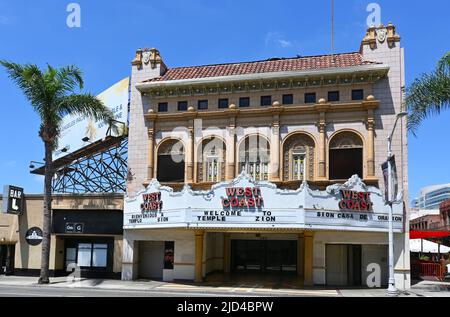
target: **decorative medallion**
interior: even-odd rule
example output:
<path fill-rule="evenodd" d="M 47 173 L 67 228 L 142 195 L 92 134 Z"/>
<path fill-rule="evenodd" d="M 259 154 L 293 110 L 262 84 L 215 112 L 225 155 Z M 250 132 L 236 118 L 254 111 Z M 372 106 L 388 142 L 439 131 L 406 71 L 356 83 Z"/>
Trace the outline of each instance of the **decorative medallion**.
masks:
<path fill-rule="evenodd" d="M 387 37 L 387 29 L 378 29 L 377 32 L 377 36 L 378 40 L 380 43 L 384 43 Z"/>
<path fill-rule="evenodd" d="M 151 52 L 149 51 L 144 51 L 142 57 L 143 55 L 143 61 L 146 65 L 147 64 L 150 62 L 151 55 Z"/>

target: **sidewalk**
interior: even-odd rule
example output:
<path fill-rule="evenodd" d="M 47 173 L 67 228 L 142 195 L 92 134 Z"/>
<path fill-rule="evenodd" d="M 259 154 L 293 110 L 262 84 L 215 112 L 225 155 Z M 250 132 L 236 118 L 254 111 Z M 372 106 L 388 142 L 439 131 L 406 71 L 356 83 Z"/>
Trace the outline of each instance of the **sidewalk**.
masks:
<path fill-rule="evenodd" d="M 111 290 L 144 291 L 157 291 L 167 293 L 185 293 L 189 297 L 189 293 L 214 294 L 220 294 L 224 296 L 306 296 L 332 297 L 336 297 L 340 296 L 337 290 L 316 289 L 310 290 L 277 289 L 259 288 L 255 285 L 247 284 L 241 284 L 228 287 L 204 285 L 194 285 L 187 283 L 170 283 L 158 281 L 129 281 L 96 279 L 89 279 L 71 280 L 64 277 L 50 278 L 50 285 L 41 285 L 37 284 L 37 277 L 0 276 L 0 285 L 9 286 L 23 286 L 43 288 L 49 287 L 54 288 L 82 288 Z"/>
<path fill-rule="evenodd" d="M 232 286 L 221 286 L 197 285 L 178 283 L 170 283 L 158 281 L 128 281 L 114 280 L 92 279 L 82 279 L 78 281 L 73 281 L 63 277 L 51 278 L 51 284 L 47 285 L 37 285 L 37 277 L 0 276 L 0 285 L 7 286 L 22 286 L 42 288 L 83 288 L 108 290 L 139 291 L 156 291 L 164 293 L 185 293 L 188 298 L 190 293 L 219 294 L 226 296 L 275 296 L 282 297 L 286 296 L 303 297 L 386 297 L 386 290 L 382 289 L 333 289 L 329 288 L 295 289 L 281 289 L 261 288 L 256 285 L 246 284 L 240 284 Z M 414 285 L 409 292 L 401 294 L 400 297 L 450 297 L 450 283 L 442 283 L 426 281 L 422 281 Z"/>

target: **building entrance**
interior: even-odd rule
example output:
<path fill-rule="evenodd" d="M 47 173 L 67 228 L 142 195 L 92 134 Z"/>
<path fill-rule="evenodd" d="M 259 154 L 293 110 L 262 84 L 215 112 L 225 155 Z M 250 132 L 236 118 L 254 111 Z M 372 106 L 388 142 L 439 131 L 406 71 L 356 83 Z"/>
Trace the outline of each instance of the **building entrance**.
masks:
<path fill-rule="evenodd" d="M 231 240 L 231 269 L 233 273 L 246 272 L 251 272 L 255 273 L 260 272 L 269 273 L 267 272 L 280 273 L 291 273 L 295 274 L 297 271 L 297 241 L 256 240 Z"/>
<path fill-rule="evenodd" d="M 342 287 L 367 286 L 367 280 L 370 275 L 374 276 L 371 279 L 379 280 L 381 286 L 387 286 L 388 279 L 387 260 L 386 254 L 388 253 L 387 246 L 381 245 L 326 245 L 326 286 Z M 379 267 L 378 271 L 373 267 Z"/>
<path fill-rule="evenodd" d="M 12 274 L 14 271 L 14 266 L 15 246 L 13 245 L 0 245 L 0 275 L 8 274 Z"/>

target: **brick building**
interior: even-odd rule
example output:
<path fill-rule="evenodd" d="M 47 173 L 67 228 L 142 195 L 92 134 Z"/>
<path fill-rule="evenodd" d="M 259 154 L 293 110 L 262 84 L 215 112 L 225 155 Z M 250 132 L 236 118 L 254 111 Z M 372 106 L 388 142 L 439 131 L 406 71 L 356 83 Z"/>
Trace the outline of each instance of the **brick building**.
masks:
<path fill-rule="evenodd" d="M 441 227 L 448 231 L 449 229 L 450 231 L 450 200 L 446 200 L 440 204 L 440 217 Z"/>

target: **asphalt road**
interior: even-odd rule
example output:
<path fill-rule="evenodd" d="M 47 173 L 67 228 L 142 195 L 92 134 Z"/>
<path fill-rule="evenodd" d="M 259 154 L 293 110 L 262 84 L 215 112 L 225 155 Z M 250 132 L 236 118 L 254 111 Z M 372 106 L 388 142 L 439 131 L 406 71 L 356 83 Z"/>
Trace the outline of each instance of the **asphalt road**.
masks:
<path fill-rule="evenodd" d="M 166 292 L 147 290 L 143 291 L 121 290 L 114 290 L 79 288 L 46 287 L 34 286 L 12 286 L 0 285 L 0 297 L 184 297 L 188 296 L 191 297 L 208 297 L 212 296 L 217 297 L 225 296 L 228 297 L 233 296 L 232 294 L 216 293 L 202 293 L 188 292 L 190 293 L 182 292 Z"/>

